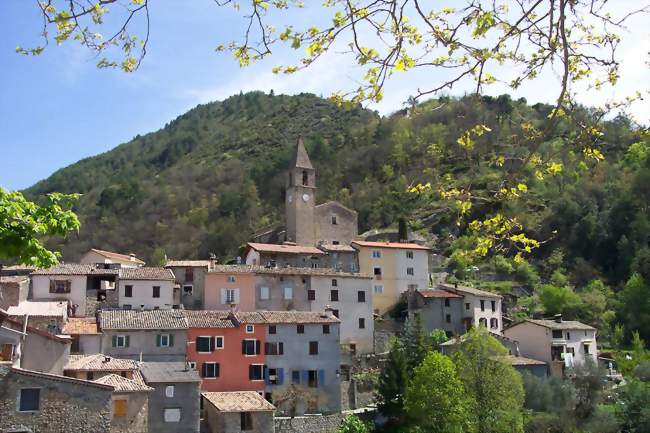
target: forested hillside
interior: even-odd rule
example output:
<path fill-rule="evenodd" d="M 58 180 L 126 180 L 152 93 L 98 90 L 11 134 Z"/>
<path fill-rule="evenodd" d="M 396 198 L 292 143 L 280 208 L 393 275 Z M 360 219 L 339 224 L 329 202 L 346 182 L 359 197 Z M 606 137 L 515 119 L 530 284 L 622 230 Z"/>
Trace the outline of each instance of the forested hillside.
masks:
<path fill-rule="evenodd" d="M 232 259 L 253 232 L 282 220 L 284 174 L 298 135 L 302 134 L 317 172 L 318 200 L 336 199 L 359 211 L 360 233 L 371 228 L 395 226 L 401 217 L 432 240 L 435 249 L 451 257 L 449 268 L 459 279 L 478 279 L 476 267 L 500 280 L 491 289 L 505 291 L 517 284 L 536 289 L 535 295 L 525 300 L 526 315 L 553 310 L 575 315 L 591 302 L 591 323 L 606 319 L 606 312 L 623 308 L 610 302 L 610 288 L 619 292 L 635 271 L 642 277 L 640 294 L 650 279 L 650 215 L 650 144 L 643 132 L 621 116 L 606 123 L 602 137 L 604 161 L 591 163 L 564 148 L 557 139 L 543 144 L 538 153 L 561 159 L 563 167 L 558 175 L 542 179 L 529 172 L 527 205 L 504 202 L 498 212 L 519 218 L 529 235 L 543 242 L 530 256 L 531 264 L 516 264 L 506 254 L 471 263 L 454 252 L 471 240 L 463 223 L 456 225 L 456 212 L 440 200 L 416 198 L 405 191 L 411 184 L 431 182 L 434 192 L 440 184 L 472 185 L 474 192 L 499 190 L 501 178 L 498 173 L 510 164 L 518 164 L 526 151 L 513 145 L 510 138 L 528 124 L 542 123 L 551 109 L 544 104 L 528 105 L 525 100 L 511 100 L 509 96 L 430 100 L 413 110 L 383 117 L 361 108 L 343 108 L 313 95 L 277 96 L 254 92 L 194 108 L 156 132 L 137 137 L 107 153 L 81 161 L 58 172 L 25 192 L 33 198 L 51 191 L 83 193 L 77 207 L 82 224 L 81 232 L 63 243 L 64 258 L 72 261 L 91 246 L 134 253 L 156 263 L 163 257 L 206 257 L 211 251 L 224 260 Z M 463 132 L 479 123 L 492 129 L 469 150 L 456 142 Z M 630 306 L 629 318 L 650 322 L 648 299 Z M 473 206 L 471 218 L 489 216 L 496 210 L 492 206 Z M 559 127 L 558 136 L 571 137 L 577 128 L 567 122 Z M 507 160 L 492 164 L 484 163 L 493 154 L 508 155 Z"/>

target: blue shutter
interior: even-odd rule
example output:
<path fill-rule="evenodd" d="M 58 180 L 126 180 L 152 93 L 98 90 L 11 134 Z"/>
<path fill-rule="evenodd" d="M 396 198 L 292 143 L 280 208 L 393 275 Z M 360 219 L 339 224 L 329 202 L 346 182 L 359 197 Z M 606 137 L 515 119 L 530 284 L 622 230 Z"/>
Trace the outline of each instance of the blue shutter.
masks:
<path fill-rule="evenodd" d="M 307 370 L 303 370 L 303 379 L 302 381 L 305 386 L 307 386 L 309 382 L 309 371 Z"/>
<path fill-rule="evenodd" d="M 161 345 L 161 336 L 162 335 L 158 334 L 156 336 L 156 347 L 160 347 Z"/>
<path fill-rule="evenodd" d="M 325 377 L 324 370 L 318 370 L 318 374 L 317 379 L 318 383 L 318 387 L 321 387 L 325 385 Z"/>
<path fill-rule="evenodd" d="M 277 381 L 278 385 L 283 385 L 284 379 L 284 373 L 283 368 L 278 368 L 277 371 Z"/>

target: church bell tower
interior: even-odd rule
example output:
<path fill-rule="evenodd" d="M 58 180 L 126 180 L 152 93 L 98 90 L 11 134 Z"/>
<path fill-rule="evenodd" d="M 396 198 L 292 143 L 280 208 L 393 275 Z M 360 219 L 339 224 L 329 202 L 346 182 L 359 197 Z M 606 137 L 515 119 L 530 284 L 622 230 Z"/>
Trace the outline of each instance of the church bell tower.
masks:
<path fill-rule="evenodd" d="M 312 165 L 305 148 L 302 137 L 298 137 L 295 156 L 289 169 L 286 187 L 285 209 L 286 231 L 286 241 L 293 242 L 302 246 L 315 246 L 314 219 L 315 195 L 316 190 L 315 179 L 315 170 Z"/>

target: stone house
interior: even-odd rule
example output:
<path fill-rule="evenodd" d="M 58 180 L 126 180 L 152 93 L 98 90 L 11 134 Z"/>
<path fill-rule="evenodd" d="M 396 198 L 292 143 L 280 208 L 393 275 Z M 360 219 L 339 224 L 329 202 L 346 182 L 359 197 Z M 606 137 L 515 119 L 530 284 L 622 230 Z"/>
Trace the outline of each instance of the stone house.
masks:
<path fill-rule="evenodd" d="M 425 289 L 421 289 L 409 291 L 408 306 L 409 317 L 412 318 L 419 315 L 423 328 L 428 335 L 435 329 L 441 329 L 445 331 L 449 337 L 456 335 L 463 335 L 467 330 L 464 320 L 464 307 L 463 296 L 445 290 Z"/>
<path fill-rule="evenodd" d="M 113 374 L 119 375 L 128 379 L 134 379 L 140 381 L 141 377 L 139 373 L 140 367 L 138 361 L 127 359 L 120 359 L 101 354 L 95 354 L 93 355 L 70 355 L 67 363 L 64 367 L 63 372 L 64 376 L 88 380 L 95 380 L 108 375 Z"/>
<path fill-rule="evenodd" d="M 97 264 L 112 264 L 119 265 L 116 267 L 137 267 L 144 266 L 145 262 L 139 259 L 133 254 L 123 254 L 92 248 L 81 257 L 80 262 L 82 264 L 96 265 Z"/>
<path fill-rule="evenodd" d="M 71 354 L 96 354 L 101 352 L 101 333 L 98 328 L 97 319 L 93 318 L 68 318 L 63 328 L 62 333 L 71 337 L 72 341 L 71 350 Z"/>
<path fill-rule="evenodd" d="M 497 294 L 474 288 L 455 284 L 450 284 L 442 283 L 438 285 L 438 289 L 445 290 L 463 296 L 463 301 L 464 305 L 463 310 L 465 326 L 468 329 L 473 326 L 483 325 L 493 333 L 501 334 L 503 326 L 502 313 L 502 296 Z"/>
<path fill-rule="evenodd" d="M 27 300 L 29 291 L 29 278 L 26 276 L 22 276 L 0 276 L 0 309 L 6 310 L 12 306 L 16 306 Z"/>
<path fill-rule="evenodd" d="M 340 331 L 340 321 L 329 312 L 271 311 L 260 311 L 268 325 L 265 346 L 266 360 L 265 379 L 267 400 L 276 402 L 279 411 L 293 414 L 338 412 L 341 408 L 341 396 L 340 375 L 341 353 L 339 341 Z"/>
<path fill-rule="evenodd" d="M 158 433 L 198 433 L 200 428 L 200 387 L 201 379 L 195 370 L 189 368 L 187 363 L 181 362 L 144 362 L 141 367 L 142 374 L 147 385 L 155 389 L 149 396 L 149 404 L 148 425 L 150 431 Z"/>
<path fill-rule="evenodd" d="M 117 358 L 140 359 L 147 361 L 185 361 L 187 341 L 187 321 L 183 310 L 161 310 L 144 311 L 130 310 L 102 310 L 99 314 L 99 326 L 101 334 L 101 352 Z"/>
<path fill-rule="evenodd" d="M 113 413 L 111 401 L 113 392 L 112 386 L 66 377 L 12 367 L 9 363 L 0 363 L 0 432 L 23 432 L 76 433 L 88 432 L 99 433 L 110 433 Z"/>
<path fill-rule="evenodd" d="M 9 317 L 21 320 L 24 316 L 29 316 L 29 325 L 35 328 L 54 334 L 61 334 L 64 325 L 68 316 L 68 302 L 62 301 L 41 301 L 37 302 L 29 301 L 25 301 L 18 305 L 10 307 L 6 310 Z"/>
<path fill-rule="evenodd" d="M 139 372 L 131 379 L 115 374 L 108 374 L 92 381 L 92 383 L 107 385 L 113 388 L 112 401 L 112 419 L 110 433 L 148 433 L 148 407 L 149 395 L 154 389 L 145 384 Z"/>
<path fill-rule="evenodd" d="M 325 253 L 325 257 L 321 259 L 323 268 L 329 268 L 344 272 L 357 273 L 359 272 L 359 264 L 357 250 L 349 245 L 325 243 L 320 243 L 317 247 Z"/>
<path fill-rule="evenodd" d="M 373 275 L 373 304 L 375 313 L 384 314 L 391 310 L 399 301 L 403 294 L 410 290 L 425 289 L 429 287 L 429 263 L 428 256 L 430 249 L 424 246 L 414 243 L 386 242 L 376 242 L 356 240 L 350 244 L 358 251 L 360 273 Z"/>
<path fill-rule="evenodd" d="M 117 292 L 119 307 L 125 309 L 143 309 L 147 310 L 158 309 L 170 309 L 175 305 L 174 296 L 174 285 L 175 279 L 174 275 L 170 269 L 155 267 L 134 267 L 132 268 L 120 268 L 119 273 Z"/>
<path fill-rule="evenodd" d="M 244 253 L 245 260 L 245 264 L 255 266 L 282 267 L 324 267 L 326 255 L 324 251 L 314 246 L 295 245 L 290 243 L 278 244 L 269 244 L 249 242 Z"/>
<path fill-rule="evenodd" d="M 274 433 L 274 415 L 275 407 L 254 391 L 239 391 L 237 392 L 203 392 L 204 409 L 210 433 L 239 433 L 244 431 L 255 433 Z"/>
<path fill-rule="evenodd" d="M 596 329 L 590 326 L 577 321 L 564 321 L 561 315 L 557 315 L 553 320 L 541 320 L 527 319 L 504 330 L 504 336 L 518 341 L 521 355 L 530 358 L 548 363 L 553 375 L 562 375 L 567 367 L 582 364 L 588 360 L 597 363 L 597 352 Z"/>
<path fill-rule="evenodd" d="M 175 280 L 178 285 L 180 290 L 179 301 L 187 309 L 204 309 L 204 291 L 206 275 L 210 268 L 212 262 L 209 260 L 168 260 L 165 267 L 171 270 L 175 276 Z"/>

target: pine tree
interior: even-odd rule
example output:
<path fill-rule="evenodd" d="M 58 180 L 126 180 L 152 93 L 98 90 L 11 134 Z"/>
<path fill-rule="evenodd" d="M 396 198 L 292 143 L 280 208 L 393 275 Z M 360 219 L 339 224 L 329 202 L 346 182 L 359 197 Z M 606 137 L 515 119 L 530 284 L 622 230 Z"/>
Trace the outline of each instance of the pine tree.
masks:
<path fill-rule="evenodd" d="M 408 379 L 407 366 L 407 362 L 402 344 L 395 339 L 391 344 L 386 362 L 382 369 L 379 379 L 376 398 L 377 399 L 379 412 L 387 419 L 388 426 L 400 426 L 404 421 L 404 397 L 406 386 Z"/>
<path fill-rule="evenodd" d="M 432 345 L 430 344 L 430 340 L 425 333 L 422 324 L 419 314 L 412 319 L 407 320 L 405 327 L 405 331 L 403 340 L 408 372 L 410 376 L 414 369 L 420 365 L 427 355 L 432 349 Z"/>

